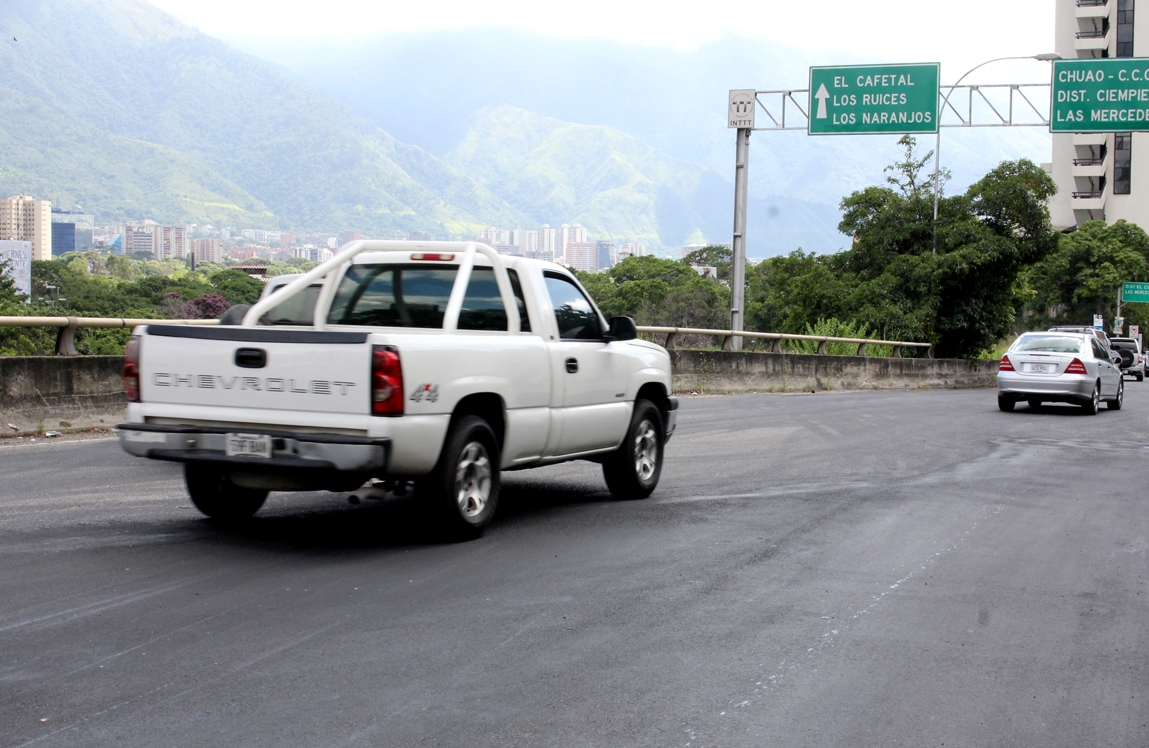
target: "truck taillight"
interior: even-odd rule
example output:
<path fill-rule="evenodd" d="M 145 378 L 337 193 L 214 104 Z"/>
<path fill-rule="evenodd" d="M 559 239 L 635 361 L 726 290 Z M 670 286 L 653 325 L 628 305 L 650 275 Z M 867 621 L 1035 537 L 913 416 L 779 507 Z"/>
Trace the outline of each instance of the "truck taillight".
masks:
<path fill-rule="evenodd" d="M 372 354 L 371 389 L 373 415 L 402 415 L 404 410 L 404 393 L 401 363 L 397 349 L 391 346 L 374 346 Z"/>
<path fill-rule="evenodd" d="M 1066 368 L 1063 373 L 1068 374 L 1078 374 L 1083 375 L 1087 373 L 1083 363 L 1080 359 L 1074 358 Z"/>
<path fill-rule="evenodd" d="M 999 371 L 1015 371 L 1014 367 L 1008 356 L 1003 355 L 1003 356 L 999 365 Z"/>
<path fill-rule="evenodd" d="M 140 344 L 140 338 L 133 336 L 126 345 L 122 376 L 124 391 L 129 402 L 140 402 L 139 364 Z"/>

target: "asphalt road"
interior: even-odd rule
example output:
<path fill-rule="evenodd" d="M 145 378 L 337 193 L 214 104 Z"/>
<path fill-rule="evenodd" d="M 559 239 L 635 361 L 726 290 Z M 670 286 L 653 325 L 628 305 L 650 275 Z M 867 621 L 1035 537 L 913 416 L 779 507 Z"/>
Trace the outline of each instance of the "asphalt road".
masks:
<path fill-rule="evenodd" d="M 425 540 L 402 504 L 350 506 L 340 494 L 274 495 L 248 528 L 223 531 L 200 517 L 185 498 L 178 467 L 128 457 L 110 439 L 0 446 L 0 746 L 994 746 L 1149 746 L 1147 441 L 1149 437 L 1149 385 L 1129 381 L 1125 410 L 1084 417 L 1068 406 L 1000 413 L 992 390 L 686 398 L 659 491 L 645 502 L 611 502 L 595 466 L 583 463 L 507 475 L 500 517 L 484 539 L 444 546 Z"/>

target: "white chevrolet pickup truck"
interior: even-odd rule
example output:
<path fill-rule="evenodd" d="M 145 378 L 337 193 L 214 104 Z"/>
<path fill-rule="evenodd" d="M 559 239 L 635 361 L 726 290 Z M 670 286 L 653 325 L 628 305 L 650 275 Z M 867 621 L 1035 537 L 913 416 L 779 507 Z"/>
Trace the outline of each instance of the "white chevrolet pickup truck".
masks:
<path fill-rule="evenodd" d="M 187 488 L 195 507 L 212 518 L 232 521 L 252 516 L 263 504 L 269 491 L 314 490 L 351 491 L 374 479 L 403 488 L 413 483 L 416 501 L 432 515 L 440 532 L 458 538 L 477 537 L 492 520 L 498 501 L 501 472 L 579 459 L 601 462 L 608 489 L 617 498 L 646 498 L 659 482 L 665 444 L 675 430 L 678 401 L 671 394 L 670 358 L 664 348 L 638 339 L 634 320 L 622 316 L 605 321 L 581 285 L 565 268 L 551 263 L 501 255 L 478 243 L 356 241 L 342 247 L 335 257 L 287 283 L 269 288 L 238 324 L 209 327 L 154 324 L 139 328 L 126 350 L 124 376 L 129 421 L 118 426 L 122 447 L 132 455 L 184 463 Z"/>

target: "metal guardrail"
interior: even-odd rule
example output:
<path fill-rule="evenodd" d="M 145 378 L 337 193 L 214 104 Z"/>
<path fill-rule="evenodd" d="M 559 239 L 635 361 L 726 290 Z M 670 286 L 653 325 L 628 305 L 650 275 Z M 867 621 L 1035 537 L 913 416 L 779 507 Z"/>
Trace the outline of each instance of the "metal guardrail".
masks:
<path fill-rule="evenodd" d="M 900 341 L 744 331 L 736 333 L 731 330 L 650 326 L 638 326 L 638 333 L 663 334 L 667 336 L 664 345 L 667 349 L 674 349 L 677 335 L 697 335 L 723 337 L 723 350 L 729 350 L 731 340 L 735 335 L 746 338 L 773 340 L 772 352 L 780 353 L 782 340 L 797 340 L 814 341 L 818 343 L 817 354 L 826 355 L 826 343 L 857 344 L 857 356 L 866 356 L 867 345 L 887 345 L 892 347 L 892 357 L 900 357 L 902 348 L 927 348 L 927 357 L 932 357 L 932 344 Z M 80 328 L 133 328 L 137 326 L 151 324 L 178 325 L 217 325 L 221 322 L 215 319 L 203 320 L 186 320 L 130 318 L 44 317 L 0 316 L 0 327 L 58 327 L 55 355 L 78 355 L 74 345 L 75 331 Z"/>
<path fill-rule="evenodd" d="M 150 324 L 201 325 L 218 325 L 220 320 L 185 320 L 130 318 L 51 317 L 42 317 L 0 316 L 0 327 L 58 327 L 55 355 L 78 355 L 74 343 L 75 331 L 79 328 L 133 328 L 137 326 Z"/>
<path fill-rule="evenodd" d="M 782 353 L 781 344 L 783 340 L 795 340 L 814 341 L 818 343 L 816 355 L 826 355 L 826 343 L 838 343 L 857 344 L 857 356 L 866 356 L 867 345 L 887 345 L 892 347 L 891 357 L 901 357 L 902 348 L 926 348 L 926 356 L 932 358 L 932 344 L 889 340 L 848 338 L 795 334 L 742 331 L 690 328 L 647 326 L 638 326 L 638 332 L 643 333 L 668 335 L 663 346 L 669 350 L 675 349 L 677 335 L 705 335 L 723 338 L 722 350 L 730 350 L 731 339 L 736 336 L 745 338 L 773 340 L 772 352 Z"/>

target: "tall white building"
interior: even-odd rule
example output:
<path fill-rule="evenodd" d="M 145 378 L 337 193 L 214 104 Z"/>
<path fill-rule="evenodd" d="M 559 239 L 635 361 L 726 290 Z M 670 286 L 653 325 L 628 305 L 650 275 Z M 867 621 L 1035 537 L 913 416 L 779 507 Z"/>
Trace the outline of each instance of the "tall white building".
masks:
<path fill-rule="evenodd" d="M 187 256 L 189 247 L 186 228 L 181 226 L 162 225 L 152 220 L 126 222 L 123 235 L 123 253 L 129 255 L 134 252 L 150 252 L 156 260 L 174 257 L 182 258 Z"/>
<path fill-rule="evenodd" d="M 618 254 L 619 263 L 627 257 L 638 257 L 645 256 L 645 244 L 637 239 L 630 243 L 625 243 L 620 246 Z"/>
<path fill-rule="evenodd" d="M 563 260 L 567 265 L 571 265 L 571 260 L 568 250 L 570 244 L 575 243 L 581 244 L 586 243 L 586 229 L 579 223 L 572 224 L 562 224 L 560 228 L 561 254 Z"/>
<path fill-rule="evenodd" d="M 32 260 L 52 260 L 51 202 L 47 200 L 38 200 L 20 194 L 0 201 L 0 240 L 27 241 L 32 242 Z"/>
<path fill-rule="evenodd" d="M 1083 134 L 1057 133 L 1053 135 L 1052 160 L 1049 170 L 1059 190 L 1049 203 L 1053 226 L 1064 229 L 1088 220 L 1103 220 L 1112 223 L 1121 218 L 1149 229 L 1149 132 Z M 1136 23 L 1135 0 L 1056 0 L 1055 35 L 1054 51 L 1064 58 L 1091 58 L 1149 56 L 1149 0 L 1142 1 L 1143 23 Z"/>
<path fill-rule="evenodd" d="M 538 231 L 539 237 L 538 258 L 552 262 L 556 260 L 556 254 L 559 248 L 558 243 L 558 234 L 557 230 L 545 224 Z"/>

